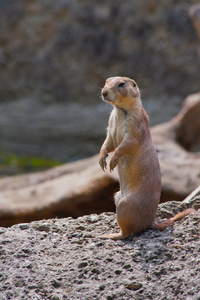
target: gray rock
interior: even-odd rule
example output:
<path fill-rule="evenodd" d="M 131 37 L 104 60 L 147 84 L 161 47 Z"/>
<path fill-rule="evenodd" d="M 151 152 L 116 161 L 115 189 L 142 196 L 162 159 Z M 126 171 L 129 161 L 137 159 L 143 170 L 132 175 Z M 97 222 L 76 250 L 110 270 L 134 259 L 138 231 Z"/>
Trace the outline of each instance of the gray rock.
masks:
<path fill-rule="evenodd" d="M 116 218 L 114 213 L 105 213 L 98 215 L 84 216 L 77 219 L 72 218 L 43 220 L 30 223 L 24 229 L 24 224 L 15 225 L 9 228 L 1 228 L 0 243 L 0 287 L 2 300 L 13 299 L 81 299 L 128 299 L 198 299 L 200 285 L 199 266 L 200 258 L 199 227 L 200 209 L 162 232 L 150 230 L 133 236 L 123 241 L 103 240 L 98 237 L 105 232 L 116 231 Z M 159 206 L 158 217 L 163 218 L 166 210 L 172 213 L 175 209 L 179 211 L 181 203 L 169 202 Z M 77 224 L 82 224 L 85 229 L 78 229 Z M 37 229 L 48 228 L 48 232 Z M 90 236 L 86 236 L 89 230 Z M 89 221 L 95 219 L 94 223 Z"/>

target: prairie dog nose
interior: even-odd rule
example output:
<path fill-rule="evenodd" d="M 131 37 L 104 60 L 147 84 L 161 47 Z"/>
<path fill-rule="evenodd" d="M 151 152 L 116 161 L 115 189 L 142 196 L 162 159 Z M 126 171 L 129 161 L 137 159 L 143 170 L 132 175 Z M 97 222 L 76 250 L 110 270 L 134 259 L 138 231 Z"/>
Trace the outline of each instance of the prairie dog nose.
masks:
<path fill-rule="evenodd" d="M 104 98 L 108 96 L 108 91 L 103 89 L 102 91 L 102 95 Z"/>

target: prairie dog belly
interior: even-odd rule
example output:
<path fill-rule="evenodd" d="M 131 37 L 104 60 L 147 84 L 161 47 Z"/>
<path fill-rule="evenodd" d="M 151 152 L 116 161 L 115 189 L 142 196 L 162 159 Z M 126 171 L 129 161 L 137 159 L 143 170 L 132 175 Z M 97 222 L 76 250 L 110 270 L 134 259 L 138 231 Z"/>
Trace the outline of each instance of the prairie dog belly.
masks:
<path fill-rule="evenodd" d="M 118 166 L 118 170 L 120 181 L 120 188 L 122 192 L 122 195 L 127 195 L 127 194 L 135 191 L 139 188 L 141 191 L 141 193 L 149 191 L 149 194 L 157 193 L 157 190 L 160 194 L 161 188 L 161 173 L 159 163 L 156 152 L 154 147 L 147 147 L 144 143 L 143 148 L 146 150 L 142 151 L 133 151 L 136 149 L 132 148 L 132 153 L 125 155 L 119 159 Z M 151 157 L 151 159 L 148 158 Z"/>

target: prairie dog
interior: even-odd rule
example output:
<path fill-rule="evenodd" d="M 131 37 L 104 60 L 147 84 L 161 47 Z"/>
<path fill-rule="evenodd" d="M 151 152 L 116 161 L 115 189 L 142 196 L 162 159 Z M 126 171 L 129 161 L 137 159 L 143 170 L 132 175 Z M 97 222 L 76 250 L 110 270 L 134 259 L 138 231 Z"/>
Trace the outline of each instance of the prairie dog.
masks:
<path fill-rule="evenodd" d="M 112 77 L 107 79 L 101 93 L 103 100 L 113 105 L 113 109 L 109 119 L 106 138 L 101 148 L 99 156 L 99 164 L 104 171 L 107 165 L 106 160 L 108 153 L 113 152 L 110 162 L 110 172 L 117 166 L 119 175 L 120 187 L 120 191 L 115 194 L 116 215 L 119 226 L 121 230 L 120 233 L 108 234 L 103 235 L 102 238 L 123 239 L 129 237 L 131 234 L 140 232 L 149 228 L 160 230 L 164 229 L 183 217 L 194 211 L 193 209 L 188 209 L 161 223 L 157 223 L 155 219 L 157 207 L 160 201 L 161 189 L 161 173 L 157 154 L 153 144 L 149 128 L 149 122 L 148 117 L 142 105 L 139 89 L 135 81 L 126 77 Z"/>

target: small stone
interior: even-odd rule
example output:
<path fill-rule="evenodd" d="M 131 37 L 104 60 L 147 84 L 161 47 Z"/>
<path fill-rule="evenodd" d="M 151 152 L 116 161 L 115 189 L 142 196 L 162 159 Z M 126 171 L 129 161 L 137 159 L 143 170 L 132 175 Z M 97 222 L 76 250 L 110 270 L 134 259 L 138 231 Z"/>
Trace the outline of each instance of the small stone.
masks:
<path fill-rule="evenodd" d="M 5 255 L 6 253 L 6 252 L 0 245 L 0 255 Z"/>
<path fill-rule="evenodd" d="M 90 215 L 90 216 L 87 221 L 89 222 L 87 223 L 94 223 L 98 222 L 98 216 L 94 214 L 92 215 Z"/>
<path fill-rule="evenodd" d="M 69 238 L 73 238 L 74 237 L 78 238 L 84 236 L 80 233 L 70 233 L 66 236 Z"/>
<path fill-rule="evenodd" d="M 142 286 L 142 283 L 136 282 L 132 282 L 128 284 L 127 283 L 126 288 L 132 290 L 137 290 L 141 288 L 142 288 L 143 284 Z"/>
<path fill-rule="evenodd" d="M 94 269 L 93 268 L 91 272 L 93 273 L 100 274 L 100 273 L 99 269 L 95 268 Z"/>
<path fill-rule="evenodd" d="M 33 252 L 31 250 L 27 248 L 23 248 L 22 251 L 27 254 L 31 254 Z"/>
<path fill-rule="evenodd" d="M 2 227 L 0 229 L 0 234 L 3 234 L 4 233 L 6 229 Z"/>
<path fill-rule="evenodd" d="M 70 242 L 73 244 L 79 244 L 79 245 L 83 244 L 83 240 L 75 240 Z"/>
<path fill-rule="evenodd" d="M 105 285 L 104 284 L 100 286 L 99 287 L 100 292 L 101 291 L 105 289 Z"/>
<path fill-rule="evenodd" d="M 61 282 L 58 281 L 54 279 L 54 281 L 53 279 L 51 283 L 54 288 L 59 288 L 61 286 Z"/>
<path fill-rule="evenodd" d="M 28 284 L 28 289 L 32 289 L 33 290 L 37 288 L 38 288 L 37 284 L 30 284 L 29 286 Z"/>
<path fill-rule="evenodd" d="M 115 270 L 115 274 L 119 275 L 119 273 L 120 275 L 122 271 L 120 270 Z"/>
<path fill-rule="evenodd" d="M 107 298 L 107 300 L 112 300 L 116 298 L 116 295 L 114 294 L 110 295 L 108 295 Z"/>
<path fill-rule="evenodd" d="M 52 300 L 61 300 L 61 298 L 59 296 L 55 295 L 53 297 L 52 295 Z"/>
<path fill-rule="evenodd" d="M 106 259 L 106 261 L 111 262 L 113 261 L 113 258 L 109 257 Z"/>
<path fill-rule="evenodd" d="M 105 245 L 103 243 L 103 242 L 100 242 L 95 245 L 98 247 Z"/>
<path fill-rule="evenodd" d="M 15 286 L 18 287 L 23 287 L 25 283 L 23 279 L 17 279 L 15 283 Z"/>
<path fill-rule="evenodd" d="M 78 268 L 84 268 L 88 265 L 87 262 L 81 262 L 78 266 Z"/>
<path fill-rule="evenodd" d="M 81 231 L 86 229 L 84 226 L 80 225 L 76 227 L 76 230 L 81 230 Z"/>
<path fill-rule="evenodd" d="M 1 244 L 5 245 L 12 242 L 12 240 L 10 239 L 4 239 L 6 240 L 2 240 L 1 243 Z"/>
<path fill-rule="evenodd" d="M 33 266 L 33 264 L 31 263 L 27 265 L 26 268 L 31 269 Z"/>
<path fill-rule="evenodd" d="M 37 229 L 35 230 L 48 232 L 50 231 L 50 226 L 47 224 L 42 224 L 34 228 Z"/>
<path fill-rule="evenodd" d="M 129 264 L 125 265 L 122 267 L 125 269 L 130 269 L 131 267 L 131 265 Z"/>
<path fill-rule="evenodd" d="M 71 291 L 73 290 L 72 287 L 67 287 L 66 292 L 67 293 L 73 292 Z"/>
<path fill-rule="evenodd" d="M 83 282 L 84 281 L 81 280 L 77 281 L 77 284 L 83 284 Z"/>

